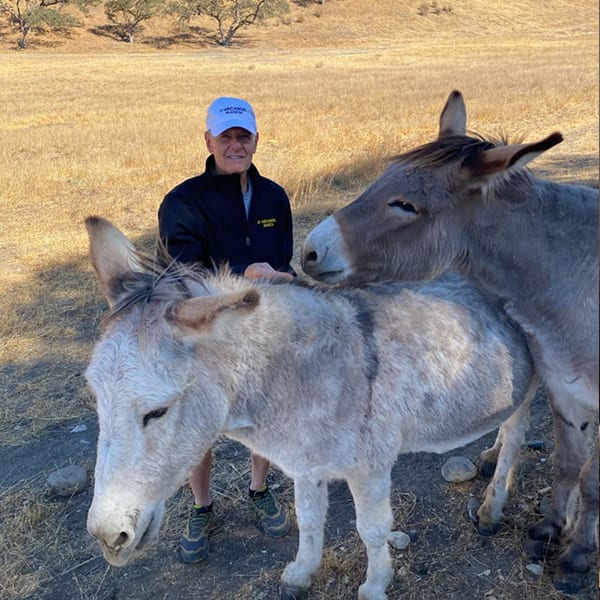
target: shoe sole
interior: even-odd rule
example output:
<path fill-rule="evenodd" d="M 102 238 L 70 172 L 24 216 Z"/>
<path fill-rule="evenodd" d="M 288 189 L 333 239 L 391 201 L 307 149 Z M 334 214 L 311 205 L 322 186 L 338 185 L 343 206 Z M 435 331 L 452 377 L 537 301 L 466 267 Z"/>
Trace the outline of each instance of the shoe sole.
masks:
<path fill-rule="evenodd" d="M 208 553 L 207 551 L 199 555 L 197 552 L 192 552 L 186 551 L 181 548 L 179 550 L 179 555 L 182 562 L 188 564 L 196 563 L 205 561 L 208 557 Z"/>

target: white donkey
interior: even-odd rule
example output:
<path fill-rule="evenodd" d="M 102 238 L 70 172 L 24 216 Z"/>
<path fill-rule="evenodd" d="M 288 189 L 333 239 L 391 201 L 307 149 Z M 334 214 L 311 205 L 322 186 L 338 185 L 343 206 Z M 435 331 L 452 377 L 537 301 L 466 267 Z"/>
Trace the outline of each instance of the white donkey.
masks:
<path fill-rule="evenodd" d="M 546 385 L 554 419 L 555 440 L 553 497 L 551 514 L 529 531 L 532 538 L 541 542 L 539 552 L 562 537 L 566 545 L 558 563 L 560 572 L 554 583 L 563 591 L 576 591 L 584 579 L 576 575 L 587 570 L 597 549 L 598 521 L 598 451 L 589 452 L 598 414 L 598 220 L 598 190 L 585 186 L 561 184 L 537 178 L 523 166 L 562 140 L 557 132 L 536 143 L 509 145 L 466 135 L 466 108 L 461 93 L 452 92 L 441 114 L 438 139 L 397 157 L 384 173 L 361 196 L 319 224 L 306 238 L 303 253 L 303 269 L 316 278 L 332 282 L 390 278 L 412 280 L 432 277 L 452 268 L 500 301 L 506 311 L 525 331 L 537 370 Z M 574 512 L 579 498 L 580 511 Z"/>
<path fill-rule="evenodd" d="M 429 283 L 389 283 L 353 289 L 334 289 L 295 284 L 253 283 L 225 272 L 209 276 L 163 259 L 155 263 L 135 253 L 125 236 L 106 220 L 91 216 L 86 222 L 90 238 L 92 262 L 112 309 L 85 375 L 96 400 L 100 428 L 93 500 L 88 517 L 88 531 L 99 540 L 108 562 L 123 566 L 142 542 L 158 531 L 166 499 L 183 484 L 188 473 L 222 433 L 275 463 L 294 480 L 299 542 L 297 557 L 282 574 L 282 598 L 296 598 L 306 591 L 321 560 L 327 503 L 327 480 L 346 479 L 354 499 L 358 531 L 366 546 L 368 558 L 366 581 L 359 587 L 359 599 L 384 600 L 393 572 L 387 543 L 393 523 L 390 503 L 391 469 L 399 453 L 424 451 L 444 452 L 472 441 L 510 419 L 500 430 L 504 437 L 497 470 L 478 515 L 487 522 L 500 519 L 509 470 L 525 434 L 528 404 L 537 387 L 525 339 L 485 297 L 454 275 Z"/>

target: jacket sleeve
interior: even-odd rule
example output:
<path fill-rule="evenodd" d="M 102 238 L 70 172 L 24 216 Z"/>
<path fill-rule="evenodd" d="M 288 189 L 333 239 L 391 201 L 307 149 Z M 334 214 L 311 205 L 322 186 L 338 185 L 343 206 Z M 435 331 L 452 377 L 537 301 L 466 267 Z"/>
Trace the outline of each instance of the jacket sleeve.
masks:
<path fill-rule="evenodd" d="M 214 268 L 207 255 L 207 247 L 205 235 L 205 223 L 197 211 L 193 211 L 185 201 L 175 192 L 170 192 L 165 197 L 158 210 L 159 237 L 172 257 L 182 262 L 189 263 L 193 262 L 200 263 L 209 268 Z"/>

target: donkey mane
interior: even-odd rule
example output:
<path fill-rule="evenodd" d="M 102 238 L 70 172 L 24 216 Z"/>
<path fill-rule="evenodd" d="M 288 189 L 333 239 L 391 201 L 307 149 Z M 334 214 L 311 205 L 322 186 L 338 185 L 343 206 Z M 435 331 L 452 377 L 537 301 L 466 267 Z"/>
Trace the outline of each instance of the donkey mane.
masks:
<path fill-rule="evenodd" d="M 393 157 L 391 161 L 401 163 L 410 163 L 418 167 L 432 167 L 448 165 L 456 162 L 460 162 L 482 151 L 495 147 L 500 144 L 484 139 L 482 136 L 472 137 L 457 135 L 448 135 Z"/>
<path fill-rule="evenodd" d="M 154 257 L 138 252 L 132 253 L 133 261 L 139 268 L 123 276 L 119 283 L 121 296 L 113 306 L 106 320 L 110 321 L 127 311 L 130 307 L 142 303 L 147 307 L 152 302 L 165 302 L 191 298 L 192 296 L 188 283 L 192 280 L 207 290 L 204 280 L 208 272 L 207 270 L 184 264 L 177 261 L 170 256 L 162 244 L 158 244 Z"/>
<path fill-rule="evenodd" d="M 458 135 L 448 135 L 391 158 L 391 164 L 405 164 L 420 168 L 436 168 L 453 165 L 468 166 L 469 162 L 477 157 L 480 152 L 501 146 L 506 146 L 513 143 L 522 143 L 523 136 L 509 140 L 504 134 L 494 139 L 486 138 L 479 134 L 471 132 L 474 137 Z M 483 191 L 483 202 L 506 203 L 512 205 L 518 204 L 524 196 L 523 192 L 530 188 L 532 181 L 532 175 L 529 168 L 525 167 L 518 170 L 508 170 L 486 181 Z M 506 196 L 502 193 L 503 185 L 510 184 L 511 193 Z"/>
<path fill-rule="evenodd" d="M 487 138 L 480 134 L 471 131 L 472 137 L 460 135 L 448 135 L 403 153 L 393 156 L 390 161 L 400 163 L 410 163 L 418 167 L 430 167 L 443 166 L 462 161 L 475 155 L 482 151 L 501 146 L 523 142 L 523 135 L 509 141 L 505 134 L 501 134 L 498 138 Z"/>

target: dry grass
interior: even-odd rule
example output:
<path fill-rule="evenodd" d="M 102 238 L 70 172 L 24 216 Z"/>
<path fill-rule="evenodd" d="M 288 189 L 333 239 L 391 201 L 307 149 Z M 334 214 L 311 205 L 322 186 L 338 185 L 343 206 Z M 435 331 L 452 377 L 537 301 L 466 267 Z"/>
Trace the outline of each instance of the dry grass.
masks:
<path fill-rule="evenodd" d="M 533 165 L 537 173 L 561 180 L 598 185 L 598 5 L 596 1 L 562 0 L 495 3 L 479 0 L 452 3 L 452 14 L 418 16 L 419 2 L 380 1 L 368 10 L 357 0 L 333 0 L 324 5 L 296 3 L 286 22 L 273 22 L 249 31 L 231 51 L 182 40 L 165 41 L 170 32 L 158 25 L 148 27 L 141 43 L 132 48 L 80 30 L 70 39 L 40 38 L 30 51 L 14 52 L 10 39 L 0 37 L 0 141 L 2 226 L 0 277 L 0 446 L 13 446 L 36 438 L 44 429 L 72 417 L 89 415 L 92 408 L 81 377 L 105 305 L 87 262 L 87 241 L 81 221 L 92 212 L 112 219 L 131 237 L 149 248 L 154 241 L 157 205 L 170 187 L 200 170 L 206 155 L 201 140 L 205 106 L 218 94 L 247 96 L 257 108 L 261 135 L 256 164 L 264 174 L 280 182 L 289 191 L 296 221 L 297 249 L 311 225 L 329 210 L 352 199 L 384 166 L 385 158 L 434 136 L 439 112 L 450 89 L 459 88 L 467 99 L 470 126 L 483 133 L 502 133 L 534 139 L 559 129 L 566 140 Z M 51 543 L 49 552 L 63 553 L 58 544 L 68 538 L 61 520 L 65 507 L 33 499 L 43 495 L 43 481 L 33 478 L 0 493 L 0 541 L 3 569 L 0 597 L 25 598 L 51 576 L 38 545 Z M 346 551 L 327 549 L 320 598 L 345 596 L 329 587 L 328 578 L 356 587 L 352 568 L 359 545 L 344 541 Z M 84 560 L 74 550 L 58 568 L 59 573 Z M 236 483 L 228 478 L 219 489 L 230 490 Z M 159 35 L 166 50 L 155 50 Z M 74 597 L 93 597 L 89 589 Z M 185 502 L 172 513 L 180 517 Z"/>

